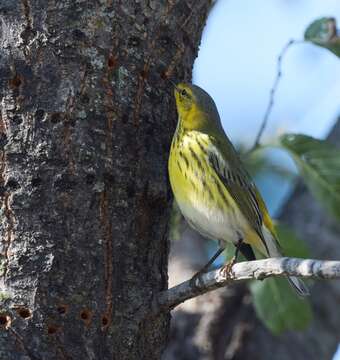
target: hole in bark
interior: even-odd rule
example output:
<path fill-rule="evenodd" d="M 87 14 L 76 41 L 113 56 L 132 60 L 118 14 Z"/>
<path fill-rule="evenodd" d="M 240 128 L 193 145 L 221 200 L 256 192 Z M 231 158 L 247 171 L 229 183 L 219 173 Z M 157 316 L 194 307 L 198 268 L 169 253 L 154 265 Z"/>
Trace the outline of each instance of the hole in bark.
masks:
<path fill-rule="evenodd" d="M 80 317 L 84 322 L 87 326 L 91 323 L 92 316 L 92 312 L 88 309 L 83 309 L 80 313 Z"/>
<path fill-rule="evenodd" d="M 107 63 L 109 68 L 114 68 L 117 64 L 117 59 L 112 55 L 110 55 L 108 59 L 108 62 Z"/>
<path fill-rule="evenodd" d="M 88 320 L 89 318 L 89 312 L 87 310 L 83 310 L 80 314 L 81 319 L 84 320 Z"/>
<path fill-rule="evenodd" d="M 167 71 L 163 71 L 160 75 L 160 76 L 163 80 L 167 80 L 168 79 L 168 75 Z"/>
<path fill-rule="evenodd" d="M 40 109 L 37 109 L 35 113 L 35 117 L 37 121 L 41 121 L 43 118 L 45 114 L 44 110 Z"/>
<path fill-rule="evenodd" d="M 53 113 L 51 116 L 51 122 L 55 124 L 62 121 L 62 118 L 61 113 Z"/>
<path fill-rule="evenodd" d="M 68 305 L 64 304 L 60 304 L 62 305 L 57 306 L 57 312 L 61 315 L 63 315 L 67 313 L 68 309 Z"/>
<path fill-rule="evenodd" d="M 105 314 L 103 317 L 102 315 L 102 320 L 101 321 L 103 326 L 107 326 L 109 321 L 108 320 L 107 316 Z"/>
<path fill-rule="evenodd" d="M 128 46 L 136 47 L 139 46 L 140 42 L 140 39 L 137 37 L 135 36 L 133 36 L 129 38 L 128 41 Z"/>
<path fill-rule="evenodd" d="M 58 330 L 58 326 L 54 325 L 49 325 L 47 329 L 48 334 L 51 335 L 55 334 Z"/>
<path fill-rule="evenodd" d="M 16 88 L 20 86 L 22 82 L 22 80 L 21 80 L 19 75 L 17 73 L 14 78 L 9 81 L 9 85 L 12 87 L 15 87 Z"/>
<path fill-rule="evenodd" d="M 24 319 L 26 319 L 32 316 L 31 311 L 27 308 L 23 307 L 19 307 L 15 309 L 17 310 L 16 311 L 19 316 Z"/>
<path fill-rule="evenodd" d="M 1 313 L 0 316 L 0 327 L 8 328 L 9 327 L 11 323 L 11 319 L 9 315 L 4 313 Z"/>

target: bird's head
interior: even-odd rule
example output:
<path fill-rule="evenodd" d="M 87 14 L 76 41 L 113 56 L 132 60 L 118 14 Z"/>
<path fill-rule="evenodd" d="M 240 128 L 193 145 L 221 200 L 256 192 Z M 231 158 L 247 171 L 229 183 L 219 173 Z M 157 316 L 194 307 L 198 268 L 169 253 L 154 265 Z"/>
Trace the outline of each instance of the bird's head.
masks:
<path fill-rule="evenodd" d="M 175 88 L 175 92 L 176 104 L 180 122 L 183 127 L 189 130 L 196 130 L 203 131 L 216 128 L 220 128 L 221 126 L 220 118 L 215 103 L 209 94 L 198 86 L 186 83 L 179 83 Z"/>

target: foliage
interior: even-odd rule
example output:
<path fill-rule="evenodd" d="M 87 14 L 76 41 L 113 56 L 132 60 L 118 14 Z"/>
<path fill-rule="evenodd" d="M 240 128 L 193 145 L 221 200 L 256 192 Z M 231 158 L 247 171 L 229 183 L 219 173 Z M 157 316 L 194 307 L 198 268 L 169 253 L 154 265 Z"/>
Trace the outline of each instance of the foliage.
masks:
<path fill-rule="evenodd" d="M 277 335 L 287 330 L 303 330 L 309 325 L 312 318 L 312 311 L 308 300 L 298 297 L 294 290 L 291 287 L 286 279 L 282 278 L 269 278 L 262 281 L 256 281 L 252 282 L 250 287 L 256 312 L 259 317 L 272 332 Z"/>
<path fill-rule="evenodd" d="M 334 215 L 340 219 L 340 150 L 326 141 L 315 139 L 306 135 L 296 134 L 287 134 L 279 137 L 279 144 L 283 149 L 287 150 L 294 160 L 305 183 L 317 200 L 321 203 Z"/>
<path fill-rule="evenodd" d="M 305 32 L 304 37 L 305 41 L 308 41 L 325 48 L 333 52 L 336 56 L 340 57 L 340 37 L 337 28 L 336 20 L 331 17 L 325 17 L 320 19 L 316 20 L 309 25 Z"/>
<path fill-rule="evenodd" d="M 286 279 L 282 278 L 269 278 L 262 281 L 255 281 L 251 282 L 250 287 L 256 312 L 258 316 L 263 322 L 275 335 L 287 330 L 303 330 L 309 325 L 312 319 L 312 310 L 309 301 L 298 296 L 291 287 Z M 284 254 L 290 256 L 304 258 L 308 257 L 309 253 L 306 244 L 297 237 L 292 230 L 281 224 L 278 224 L 276 229 Z"/>

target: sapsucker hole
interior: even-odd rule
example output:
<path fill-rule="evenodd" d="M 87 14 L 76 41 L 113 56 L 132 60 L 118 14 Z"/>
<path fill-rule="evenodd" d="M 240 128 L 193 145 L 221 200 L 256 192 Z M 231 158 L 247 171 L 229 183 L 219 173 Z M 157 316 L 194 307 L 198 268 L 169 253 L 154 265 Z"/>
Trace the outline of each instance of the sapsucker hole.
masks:
<path fill-rule="evenodd" d="M 58 305 L 57 308 L 57 312 L 61 315 L 65 315 L 67 313 L 68 309 L 68 305 L 64 304 L 60 304 L 62 305 Z"/>
<path fill-rule="evenodd" d="M 161 72 L 160 76 L 163 80 L 167 80 L 168 79 L 168 75 L 167 71 L 162 71 L 164 72 Z"/>
<path fill-rule="evenodd" d="M 14 78 L 12 78 L 9 82 L 11 87 L 16 87 L 16 88 L 20 86 L 22 82 L 22 80 L 21 80 L 19 75 L 17 73 Z"/>
<path fill-rule="evenodd" d="M 110 55 L 107 62 L 109 68 L 113 68 L 117 66 L 117 59 L 112 55 Z"/>
<path fill-rule="evenodd" d="M 134 36 L 133 36 L 129 38 L 128 41 L 128 46 L 136 47 L 140 45 L 140 39 L 138 37 Z"/>
<path fill-rule="evenodd" d="M 80 312 L 80 316 L 81 320 L 83 320 L 86 325 L 89 325 L 91 321 L 92 317 L 92 312 L 88 309 L 84 309 Z"/>
<path fill-rule="evenodd" d="M 10 316 L 8 314 L 2 313 L 0 315 L 0 327 L 6 327 L 6 328 L 10 326 L 11 320 Z"/>
<path fill-rule="evenodd" d="M 61 122 L 62 120 L 62 114 L 58 112 L 59 113 L 55 113 L 51 114 L 50 121 L 55 124 Z"/>
<path fill-rule="evenodd" d="M 109 322 L 107 316 L 105 315 L 103 316 L 102 317 L 101 322 L 103 326 L 107 326 Z"/>
<path fill-rule="evenodd" d="M 6 324 L 7 320 L 7 319 L 6 315 L 2 314 L 0 314 L 0 326 L 4 326 Z"/>
<path fill-rule="evenodd" d="M 55 334 L 58 330 L 58 326 L 54 325 L 49 325 L 47 329 L 47 333 L 50 335 L 51 335 Z"/>
<path fill-rule="evenodd" d="M 83 310 L 80 315 L 81 319 L 83 320 L 87 320 L 89 317 L 88 312 L 85 310 Z"/>
<path fill-rule="evenodd" d="M 17 314 L 21 317 L 21 318 L 26 319 L 30 317 L 31 317 L 32 313 L 31 312 L 28 308 L 24 307 L 20 307 L 16 309 Z"/>

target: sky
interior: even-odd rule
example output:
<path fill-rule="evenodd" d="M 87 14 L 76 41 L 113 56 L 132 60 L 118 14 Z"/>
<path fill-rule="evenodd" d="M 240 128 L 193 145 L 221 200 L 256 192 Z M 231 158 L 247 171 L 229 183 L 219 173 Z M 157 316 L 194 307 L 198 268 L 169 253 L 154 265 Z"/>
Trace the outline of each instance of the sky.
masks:
<path fill-rule="evenodd" d="M 253 144 L 269 99 L 269 94 L 276 74 L 277 58 L 285 44 L 291 39 L 302 39 L 306 27 L 315 19 L 325 16 L 332 16 L 336 18 L 340 29 L 340 0 L 218 0 L 211 11 L 203 36 L 199 53 L 194 65 L 193 82 L 202 87 L 213 97 L 219 110 L 225 131 L 234 143 Z M 290 48 L 283 60 L 282 68 L 283 72 L 276 96 L 274 106 L 263 139 L 263 143 L 284 132 L 301 132 L 315 137 L 324 138 L 332 127 L 340 113 L 340 60 L 330 52 L 314 45 L 305 43 L 296 45 Z M 263 179 L 258 185 L 272 213 L 277 212 L 293 185 L 279 179 Z M 288 162 L 288 158 L 278 154 L 273 154 L 280 160 Z M 333 359 L 340 360 L 340 346 Z"/>
<path fill-rule="evenodd" d="M 340 0 L 218 0 L 209 17 L 198 56 L 194 68 L 194 82 L 208 91 L 214 98 L 219 110 L 226 131 L 233 141 L 252 142 L 259 127 L 268 101 L 269 94 L 276 72 L 277 58 L 283 47 L 290 39 L 302 39 L 304 31 L 310 22 L 322 16 L 335 16 L 340 24 Z M 283 74 L 277 94 L 269 125 L 265 133 L 266 137 L 285 131 L 303 132 L 318 137 L 325 136 L 340 111 L 340 61 L 329 51 L 310 44 L 299 44 L 289 49 L 283 61 Z M 243 131 L 246 124 L 247 132 Z"/>

